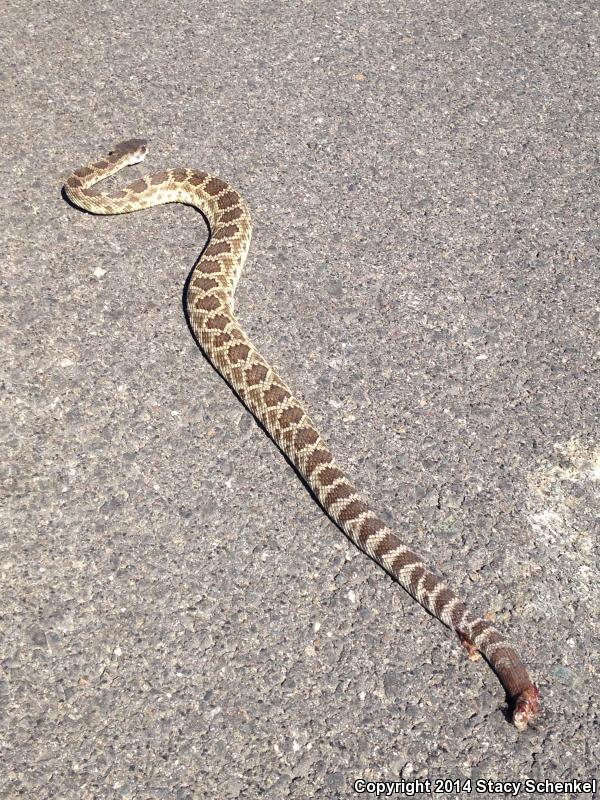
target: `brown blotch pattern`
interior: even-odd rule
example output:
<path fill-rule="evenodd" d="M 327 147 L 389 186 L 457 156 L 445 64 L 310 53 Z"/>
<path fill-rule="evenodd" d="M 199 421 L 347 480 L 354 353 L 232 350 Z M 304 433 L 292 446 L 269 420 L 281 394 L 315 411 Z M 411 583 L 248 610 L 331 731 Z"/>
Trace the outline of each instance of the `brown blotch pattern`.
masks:
<path fill-rule="evenodd" d="M 213 338 L 213 344 L 216 348 L 220 348 L 229 343 L 233 339 L 228 332 L 224 332 L 217 335 Z"/>
<path fill-rule="evenodd" d="M 236 363 L 241 361 L 245 361 L 251 349 L 245 344 L 237 344 L 229 348 L 228 352 L 229 356 L 233 363 Z"/>
<path fill-rule="evenodd" d="M 177 182 L 183 182 L 188 178 L 188 173 L 186 169 L 177 168 L 170 171 L 170 179 Z"/>
<path fill-rule="evenodd" d="M 194 304 L 195 308 L 199 310 L 201 309 L 209 312 L 215 310 L 221 306 L 220 300 L 212 295 L 205 295 L 196 299 Z"/>
<path fill-rule="evenodd" d="M 296 432 L 295 439 L 296 446 L 300 449 L 303 449 L 307 446 L 314 444 L 319 439 L 319 435 L 313 428 L 307 427 L 303 427 Z"/>
<path fill-rule="evenodd" d="M 278 405 L 290 396 L 289 392 L 283 388 L 275 384 L 268 389 L 264 394 L 264 400 L 267 407 L 272 407 Z"/>
<path fill-rule="evenodd" d="M 394 550 L 399 544 L 398 540 L 393 534 L 387 533 L 382 541 L 377 544 L 376 549 L 376 556 L 381 559 L 388 553 Z M 367 538 L 382 530 L 385 526 L 380 520 L 369 518 L 362 523 L 360 530 L 361 537 Z"/>
<path fill-rule="evenodd" d="M 214 317 L 209 319 L 206 326 L 212 329 L 219 330 L 223 331 L 226 327 L 229 321 L 229 317 L 222 314 L 219 314 Z"/>
<path fill-rule="evenodd" d="M 189 183 L 194 186 L 198 186 L 202 184 L 207 180 L 208 174 L 204 172 L 198 171 L 194 171 L 188 178 Z"/>
<path fill-rule="evenodd" d="M 395 557 L 392 564 L 392 569 L 395 574 L 400 573 L 404 568 L 413 564 L 421 564 L 421 558 L 414 553 L 408 551 L 403 553 L 402 553 Z"/>
<path fill-rule="evenodd" d="M 230 207 L 239 203 L 240 198 L 236 191 L 230 190 L 224 195 L 218 198 L 217 203 L 220 209 L 226 209 Z"/>
<path fill-rule="evenodd" d="M 309 477 L 318 465 L 330 463 L 333 459 L 332 455 L 329 451 L 319 450 L 314 450 L 308 457 L 306 463 L 306 471 Z"/>
<path fill-rule="evenodd" d="M 488 628 L 493 627 L 492 623 L 486 620 L 478 620 L 472 627 L 470 630 L 470 638 L 473 640 Z"/>
<path fill-rule="evenodd" d="M 282 411 L 278 419 L 278 422 L 281 428 L 287 428 L 291 425 L 296 424 L 301 420 L 304 415 L 302 410 L 298 406 L 293 406 Z"/>
<path fill-rule="evenodd" d="M 218 241 L 233 238 L 239 231 L 238 225 L 228 225 L 230 226 L 221 227 L 216 230 L 212 237 L 214 241 Z"/>
<path fill-rule="evenodd" d="M 205 251 L 205 257 L 209 258 L 215 256 L 221 255 L 225 253 L 229 253 L 231 249 L 231 244 L 228 242 L 211 242 L 208 246 Z"/>
<path fill-rule="evenodd" d="M 423 588 L 427 593 L 431 593 L 439 583 L 440 579 L 432 573 L 428 572 L 423 582 Z"/>
<path fill-rule="evenodd" d="M 222 213 L 219 218 L 219 222 L 225 224 L 233 221 L 239 219 L 242 213 L 242 208 L 236 207 Z"/>
<path fill-rule="evenodd" d="M 141 178 L 128 185 L 127 189 L 129 191 L 135 193 L 141 193 L 145 191 L 148 187 L 145 180 Z"/>
<path fill-rule="evenodd" d="M 246 370 L 246 379 L 248 384 L 252 386 L 258 385 L 263 382 L 268 374 L 267 368 L 261 364 L 254 364 L 250 369 Z"/>
<path fill-rule="evenodd" d="M 464 603 L 460 602 L 452 609 L 450 616 L 453 626 L 457 631 L 459 625 L 466 610 L 466 607 Z"/>
<path fill-rule="evenodd" d="M 207 183 L 204 187 L 204 191 L 211 196 L 215 196 L 219 194 L 228 188 L 228 184 L 222 180 L 216 177 L 212 177 Z"/>
<path fill-rule="evenodd" d="M 380 519 L 373 517 L 369 517 L 362 521 L 360 528 L 360 536 L 362 541 L 366 541 L 367 538 L 372 536 L 385 528 L 385 524 Z M 378 547 L 378 552 L 380 547 L 389 542 L 388 538 L 387 536 Z M 394 547 L 398 546 L 398 541 L 394 538 Z M 393 546 L 388 549 L 393 549 Z M 385 552 L 388 552 L 387 548 Z M 386 553 L 382 553 L 383 556 Z"/>
<path fill-rule="evenodd" d="M 202 259 L 196 268 L 201 272 L 210 274 L 219 273 L 221 272 L 221 266 L 219 261 L 215 261 L 207 260 Z"/>
<path fill-rule="evenodd" d="M 347 483 L 340 483 L 334 487 L 324 499 L 324 502 L 327 507 L 332 506 L 336 501 L 347 499 L 355 494 L 355 491 L 351 485 Z"/>
<path fill-rule="evenodd" d="M 322 486 L 326 487 L 331 485 L 337 480 L 341 478 L 345 478 L 344 474 L 339 468 L 335 467 L 328 467 L 320 471 L 319 477 L 319 481 Z"/>
<path fill-rule="evenodd" d="M 156 173 L 150 176 L 150 185 L 157 185 L 163 183 L 167 181 L 169 177 L 169 172 L 165 170 Z"/>
<path fill-rule="evenodd" d="M 340 513 L 338 518 L 341 523 L 345 523 L 354 520 L 367 510 L 367 507 L 365 503 L 359 500 L 354 500 L 349 503 Z"/>
<path fill-rule="evenodd" d="M 421 565 L 417 565 L 413 571 L 410 577 L 409 587 L 412 594 L 416 594 L 420 580 L 427 570 Z"/>
<path fill-rule="evenodd" d="M 487 646 L 498 643 L 503 641 L 503 637 L 499 632 L 494 630 L 492 633 L 490 633 L 486 639 L 485 643 L 482 644 L 482 650 L 484 650 Z M 507 646 L 505 650 L 506 653 L 511 653 L 513 652 L 511 648 Z"/>
<path fill-rule="evenodd" d="M 208 291 L 219 286 L 219 282 L 215 279 L 210 277 L 201 277 L 200 275 L 196 275 L 192 281 L 192 285 L 204 291 Z"/>
<path fill-rule="evenodd" d="M 444 588 L 439 593 L 435 599 L 434 606 L 435 613 L 439 617 L 442 613 L 444 609 L 449 602 L 454 599 L 455 595 L 450 589 Z"/>

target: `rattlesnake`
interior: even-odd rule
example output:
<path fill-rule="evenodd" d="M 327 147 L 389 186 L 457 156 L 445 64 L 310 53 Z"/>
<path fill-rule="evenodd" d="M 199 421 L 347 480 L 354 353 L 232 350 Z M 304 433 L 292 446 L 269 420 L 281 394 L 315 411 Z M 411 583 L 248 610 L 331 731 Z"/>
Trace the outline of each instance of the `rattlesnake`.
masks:
<path fill-rule="evenodd" d="M 456 633 L 473 659 L 483 654 L 505 687 L 514 725 L 522 731 L 540 711 L 539 692 L 515 650 L 489 620 L 471 615 L 462 601 L 376 516 L 340 468 L 303 407 L 270 364 L 259 353 L 239 325 L 233 310 L 233 295 L 248 252 L 251 236 L 251 213 L 237 191 L 221 179 L 193 169 L 171 169 L 140 178 L 119 191 L 101 192 L 90 187 L 127 166 L 144 160 L 147 150 L 145 140 L 133 139 L 117 145 L 108 155 L 70 175 L 63 191 L 74 205 L 96 214 L 120 214 L 172 202 L 194 205 L 207 218 L 211 239 L 189 277 L 186 301 L 190 326 L 202 350 L 306 481 L 321 506 L 351 541 L 396 579 L 423 607 Z"/>

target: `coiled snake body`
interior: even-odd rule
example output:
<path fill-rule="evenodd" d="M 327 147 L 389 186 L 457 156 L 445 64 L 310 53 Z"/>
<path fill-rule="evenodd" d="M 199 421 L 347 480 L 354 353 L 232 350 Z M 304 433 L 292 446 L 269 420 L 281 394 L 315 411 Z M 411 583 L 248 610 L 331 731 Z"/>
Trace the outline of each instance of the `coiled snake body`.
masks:
<path fill-rule="evenodd" d="M 106 157 L 76 171 L 65 183 L 64 191 L 71 203 L 95 214 L 121 214 L 173 201 L 194 206 L 203 213 L 210 227 L 210 241 L 190 275 L 186 301 L 190 325 L 205 354 L 296 467 L 326 512 L 350 539 L 398 581 L 428 611 L 457 633 L 473 659 L 482 653 L 504 685 L 515 726 L 522 731 L 539 711 L 539 692 L 515 650 L 489 620 L 472 615 L 461 600 L 373 512 L 338 465 L 305 410 L 271 365 L 263 358 L 240 327 L 233 310 L 233 295 L 247 255 L 251 236 L 251 215 L 239 193 L 221 179 L 193 169 L 173 169 L 142 177 L 121 190 L 108 193 L 90 187 L 128 165 L 142 161 L 146 154 L 146 142 L 134 139 L 117 145 Z"/>

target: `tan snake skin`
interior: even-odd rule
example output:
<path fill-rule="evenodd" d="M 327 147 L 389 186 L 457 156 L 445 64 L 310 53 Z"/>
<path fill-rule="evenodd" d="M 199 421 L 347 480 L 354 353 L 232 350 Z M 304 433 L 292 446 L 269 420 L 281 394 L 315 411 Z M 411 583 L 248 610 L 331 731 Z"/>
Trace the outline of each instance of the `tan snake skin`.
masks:
<path fill-rule="evenodd" d="M 173 169 L 142 177 L 122 190 L 104 193 L 90 187 L 128 165 L 142 161 L 146 154 L 146 142 L 135 139 L 119 144 L 106 157 L 76 171 L 65 183 L 64 193 L 73 204 L 94 214 L 120 214 L 172 202 L 194 205 L 208 219 L 211 240 L 190 275 L 187 298 L 190 325 L 204 353 L 295 466 L 323 508 L 353 543 L 369 555 L 428 611 L 457 634 L 473 659 L 482 653 L 504 686 L 515 727 L 523 731 L 540 710 L 539 693 L 517 653 L 490 621 L 472 615 L 461 600 L 373 512 L 338 465 L 305 410 L 271 365 L 262 357 L 240 327 L 233 311 L 233 295 L 247 255 L 251 236 L 251 215 L 241 196 L 221 179 L 193 169 Z"/>

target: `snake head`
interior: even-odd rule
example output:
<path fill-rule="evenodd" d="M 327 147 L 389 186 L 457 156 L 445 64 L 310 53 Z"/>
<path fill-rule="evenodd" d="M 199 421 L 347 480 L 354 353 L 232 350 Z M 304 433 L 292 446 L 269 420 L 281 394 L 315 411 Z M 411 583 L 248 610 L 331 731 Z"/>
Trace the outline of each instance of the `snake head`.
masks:
<path fill-rule="evenodd" d="M 140 162 L 145 159 L 147 152 L 147 141 L 143 139 L 133 138 L 122 142 L 113 147 L 110 154 L 113 158 L 117 156 L 120 158 L 126 158 L 127 165 L 132 165 Z"/>

